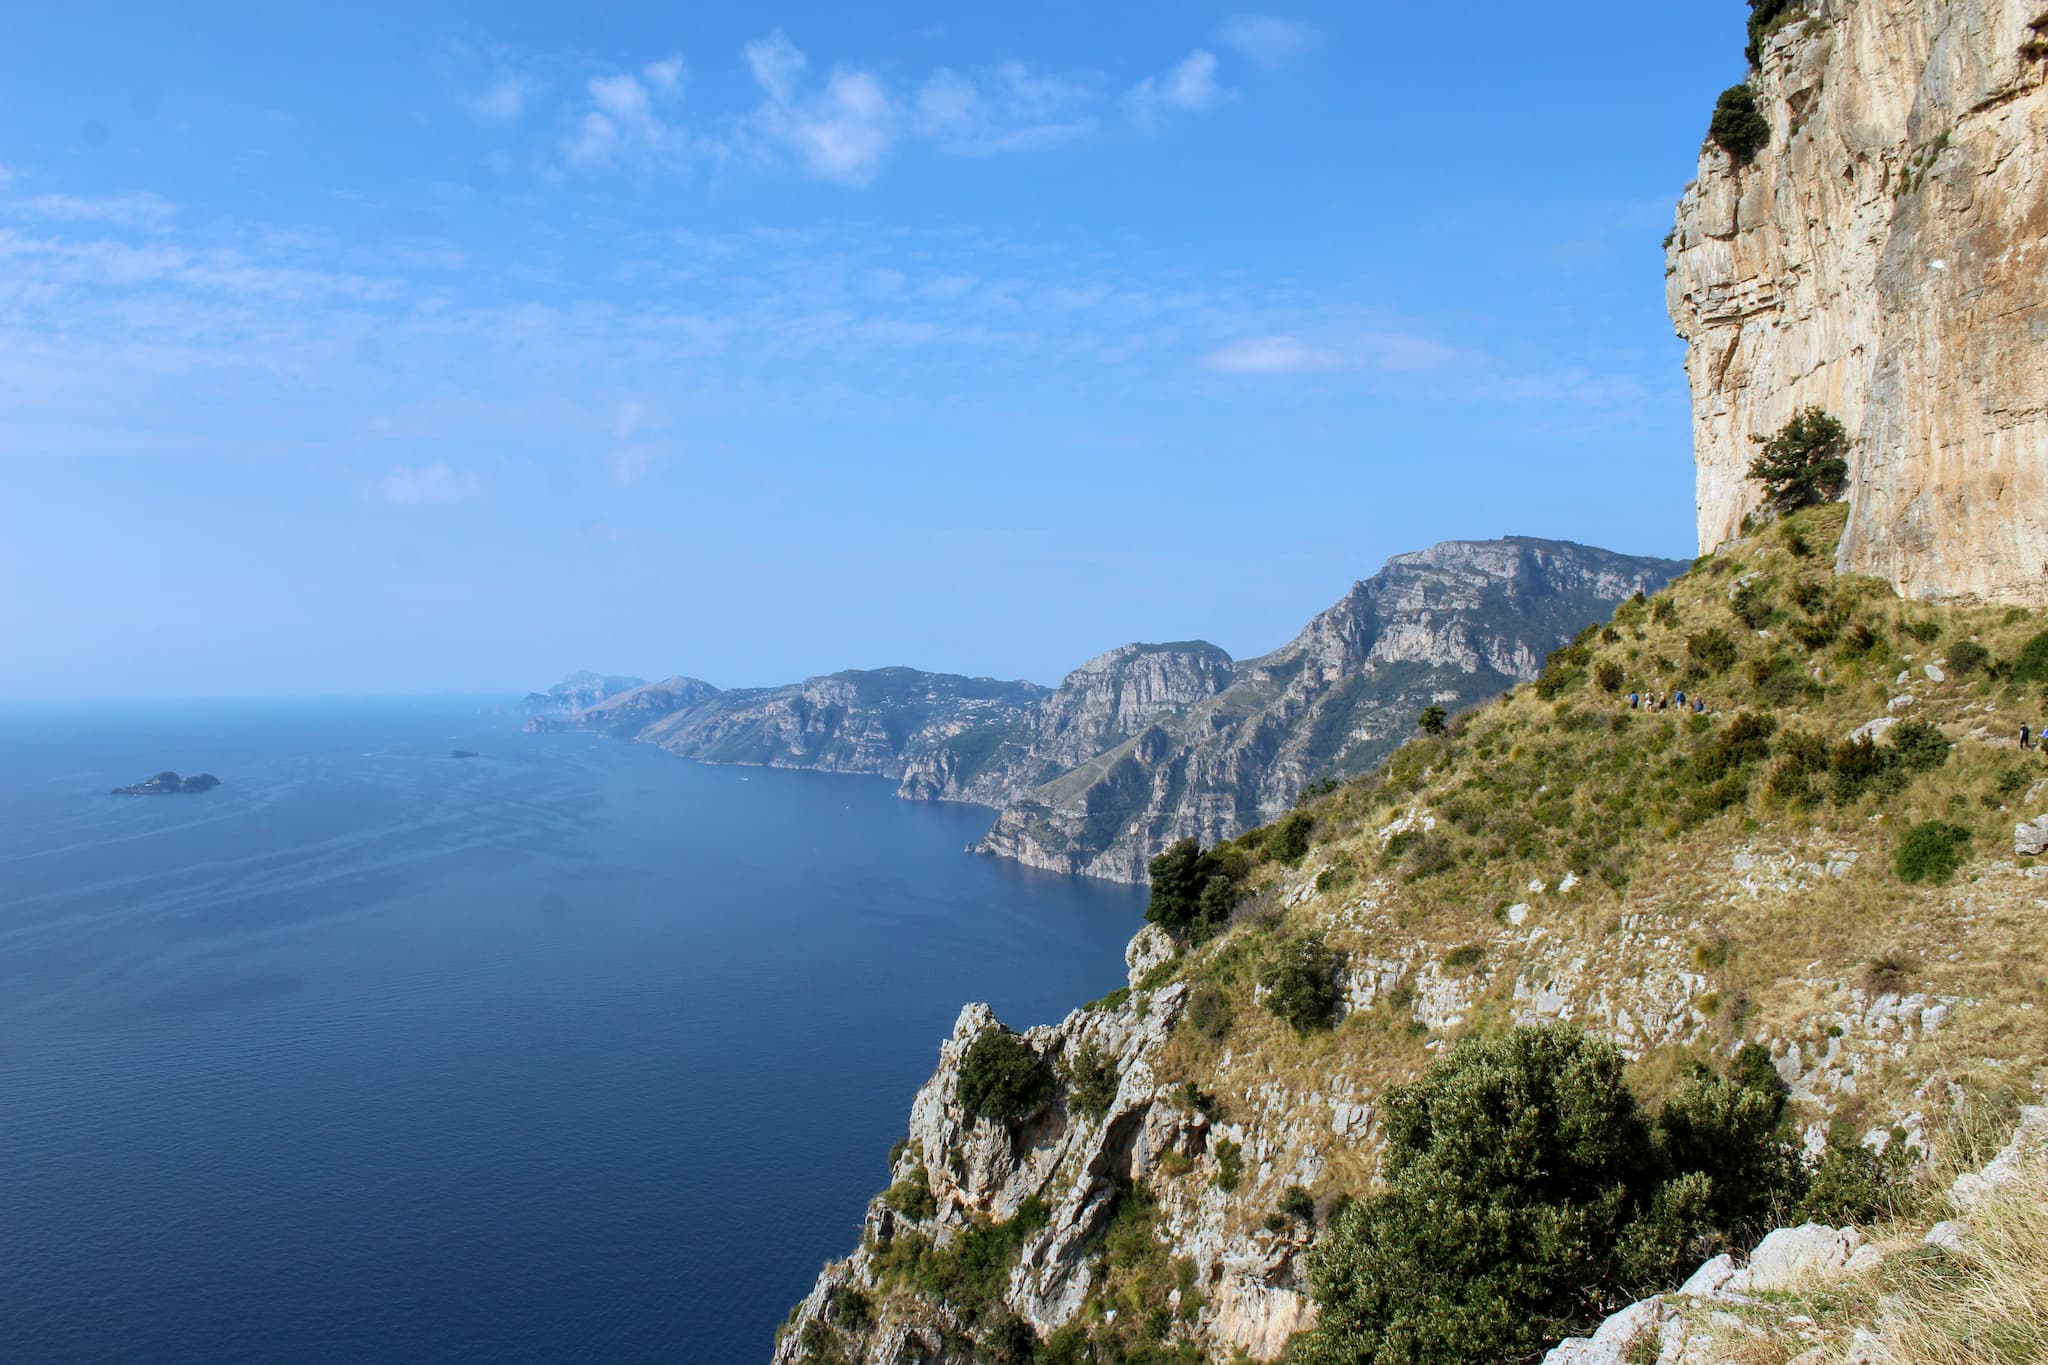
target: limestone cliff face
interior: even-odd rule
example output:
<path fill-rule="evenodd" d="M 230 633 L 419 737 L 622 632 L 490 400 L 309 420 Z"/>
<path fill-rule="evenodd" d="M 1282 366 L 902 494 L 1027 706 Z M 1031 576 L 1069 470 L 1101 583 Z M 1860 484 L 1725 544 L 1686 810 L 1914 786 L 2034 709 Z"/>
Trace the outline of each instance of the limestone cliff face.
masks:
<path fill-rule="evenodd" d="M 1770 145 L 1745 167 L 1708 142 L 1667 248 L 1667 302 L 1687 355 L 1694 410 L 1699 536 L 1703 552 L 1730 540 L 1758 498 L 1745 476 L 1757 436 L 1773 434 L 1798 408 L 1817 404 L 1842 419 L 1855 439 L 1840 571 L 1882 575 L 1906 595 L 2048 602 L 2048 66 L 2048 0 L 1809 0 L 1803 17 L 1764 40 L 1753 85 L 1774 130 Z"/>
<path fill-rule="evenodd" d="M 1434 701 L 1455 710 L 1534 676 L 1546 655 L 1636 591 L 1655 591 L 1684 567 L 1677 562 L 1629 557 L 1562 542 L 1511 538 L 1485 542 L 1450 542 L 1392 559 L 1279 650 L 1236 666 L 1232 685 L 1193 707 L 1165 711 L 1141 732 L 1017 798 L 1004 808 L 980 849 L 1037 867 L 1128 882 L 1144 881 L 1147 861 L 1176 839 L 1194 837 L 1208 845 L 1284 814 L 1310 780 L 1362 773 L 1412 733 L 1416 715 Z"/>
<path fill-rule="evenodd" d="M 714 685 L 695 678 L 676 676 L 659 682 L 642 685 L 606 698 L 579 711 L 572 720 L 558 721 L 544 716 L 528 723 L 528 729 L 573 728 L 592 730 L 618 737 L 631 737 L 650 725 L 683 709 L 707 701 L 720 692 Z"/>
<path fill-rule="evenodd" d="M 922 755 L 909 765 L 900 794 L 913 799 L 959 800 L 998 806 L 1117 745 L 1160 716 L 1177 712 L 1216 694 L 1233 681 L 1233 663 L 1228 653 L 1204 641 L 1164 644 L 1128 644 L 1106 652 L 1074 669 L 1022 724 L 984 727 L 964 733 Z"/>
<path fill-rule="evenodd" d="M 838 673 L 779 688 L 732 690 L 697 699 L 637 730 L 635 738 L 701 761 L 801 768 L 899 778 L 921 755 L 972 728 L 1013 725 L 1032 712 L 1048 690 L 1034 684 L 928 673 L 906 667 Z"/>

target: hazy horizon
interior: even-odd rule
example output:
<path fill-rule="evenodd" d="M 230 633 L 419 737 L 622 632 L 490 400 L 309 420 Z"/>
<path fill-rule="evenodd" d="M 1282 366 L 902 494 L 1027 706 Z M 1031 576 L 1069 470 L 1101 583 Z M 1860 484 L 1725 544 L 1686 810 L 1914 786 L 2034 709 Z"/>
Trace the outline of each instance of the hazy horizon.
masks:
<path fill-rule="evenodd" d="M 1694 550 L 1690 418 L 1680 350 L 1664 312 L 1661 241 L 1718 91 L 1742 74 L 1740 0 L 1659 9 L 1600 2 L 1540 16 L 1501 64 L 1454 12 L 1142 3 L 1088 19 L 1061 2 L 972 15 L 912 2 L 849 11 L 804 1 L 761 14 L 373 4 L 338 15 L 235 7 L 202 20 L 121 3 L 11 14 L 0 61 L 0 373 L 0 696 L 13 699 L 487 695 L 543 687 L 576 667 L 747 687 L 888 664 L 1052 684 L 1080 661 L 1129 640 L 1207 639 L 1244 658 L 1271 650 L 1390 555 L 1444 540 L 1527 534 L 1679 558 Z"/>

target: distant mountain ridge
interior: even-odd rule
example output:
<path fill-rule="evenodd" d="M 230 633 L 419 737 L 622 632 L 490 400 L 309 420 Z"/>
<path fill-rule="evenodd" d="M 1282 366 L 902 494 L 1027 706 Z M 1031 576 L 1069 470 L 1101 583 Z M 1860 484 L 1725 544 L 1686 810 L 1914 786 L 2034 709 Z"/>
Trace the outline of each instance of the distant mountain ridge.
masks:
<path fill-rule="evenodd" d="M 866 774 L 896 779 L 905 799 L 966 801 L 1000 809 L 978 850 L 1043 868 L 1127 882 L 1143 881 L 1148 859 L 1178 837 L 1228 838 L 1287 810 L 1308 782 L 1365 772 L 1411 731 L 1417 714 L 1434 701 L 1455 711 L 1534 676 L 1546 655 L 1630 596 L 1659 589 L 1686 566 L 1561 542 L 1519 538 L 1446 543 L 1391 559 L 1280 649 L 1244 663 L 1205 641 L 1124 644 L 1078 666 L 1056 687 L 902 668 L 844 671 L 781 687 L 724 690 L 685 676 L 609 693 L 570 713 L 537 715 L 529 730 L 578 729 L 648 743 L 700 761 Z M 578 674 L 584 686 L 619 681 Z"/>

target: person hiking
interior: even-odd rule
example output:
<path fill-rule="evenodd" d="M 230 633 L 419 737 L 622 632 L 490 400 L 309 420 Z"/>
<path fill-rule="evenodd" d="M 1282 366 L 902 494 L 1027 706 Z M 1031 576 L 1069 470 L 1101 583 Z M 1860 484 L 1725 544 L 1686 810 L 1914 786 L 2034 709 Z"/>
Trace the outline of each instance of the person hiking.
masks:
<path fill-rule="evenodd" d="M 1628 702 L 1632 710 L 1639 709 L 1640 703 L 1640 693 L 1633 691 L 1628 694 Z"/>
<path fill-rule="evenodd" d="M 1706 708 L 1706 704 L 1703 697 L 1696 694 L 1693 699 L 1692 707 L 1694 714 L 1705 714 Z"/>
<path fill-rule="evenodd" d="M 1675 692 L 1674 699 L 1675 704 L 1678 709 L 1683 710 L 1686 705 L 1686 693 L 1681 689 Z"/>
<path fill-rule="evenodd" d="M 2019 746 L 2024 751 L 2031 748 L 2029 725 L 2022 723 L 2019 727 Z"/>

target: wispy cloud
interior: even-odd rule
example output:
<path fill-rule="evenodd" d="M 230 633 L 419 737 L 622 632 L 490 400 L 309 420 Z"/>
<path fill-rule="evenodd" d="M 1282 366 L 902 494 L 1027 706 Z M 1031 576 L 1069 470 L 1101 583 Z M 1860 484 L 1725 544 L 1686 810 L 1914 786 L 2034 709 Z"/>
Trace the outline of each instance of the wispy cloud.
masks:
<path fill-rule="evenodd" d="M 1198 49 L 1162 74 L 1146 78 L 1128 92 L 1125 103 L 1133 122 L 1144 129 L 1157 126 L 1167 114 L 1205 111 L 1220 103 L 1228 94 L 1216 79 L 1217 60 L 1211 52 Z"/>
<path fill-rule="evenodd" d="M 1292 336 L 1279 335 L 1246 339 L 1231 343 L 1208 353 L 1200 360 L 1204 368 L 1224 373 L 1250 375 L 1273 375 L 1311 373 L 1336 369 L 1344 359 L 1334 351 L 1312 346 Z"/>
<path fill-rule="evenodd" d="M 176 215 L 176 207 L 167 200 L 153 193 L 137 192 L 106 196 L 82 196 L 66 194 L 42 194 L 24 201 L 22 206 L 31 213 L 46 218 L 100 223 L 150 232 L 162 232 L 168 229 Z"/>
<path fill-rule="evenodd" d="M 1256 67 L 1269 72 L 1284 67 L 1309 47 L 1315 40 L 1315 31 L 1305 24 L 1273 15 L 1241 15 L 1230 18 L 1218 32 L 1219 41 L 1237 52 Z"/>
<path fill-rule="evenodd" d="M 568 162 L 579 167 L 602 167 L 629 161 L 644 165 L 673 163 L 680 160 L 688 143 L 681 127 L 670 122 L 670 108 L 681 101 L 685 68 L 681 57 L 674 56 L 646 64 L 638 73 L 622 73 L 590 79 L 585 86 L 588 101 L 563 149 Z"/>
<path fill-rule="evenodd" d="M 745 58 L 764 96 L 751 121 L 751 130 L 768 143 L 793 154 L 803 169 L 813 177 L 852 187 L 862 187 L 872 182 L 898 134 L 899 112 L 880 79 L 869 71 L 843 67 L 832 70 L 822 90 L 806 93 L 801 81 L 809 61 L 780 28 L 745 47 Z"/>
<path fill-rule="evenodd" d="M 463 501 L 478 496 L 482 490 L 481 480 L 471 471 L 456 468 L 444 463 L 436 463 L 424 466 L 395 466 L 380 483 L 379 490 L 385 500 L 395 506 L 403 507 Z"/>
<path fill-rule="evenodd" d="M 508 75 L 500 78 L 468 101 L 469 107 L 482 118 L 497 122 L 509 122 L 517 120 L 524 111 L 533 86 L 525 77 Z"/>
<path fill-rule="evenodd" d="M 951 154 L 980 155 L 1044 147 L 1092 132 L 1099 120 L 1087 110 L 1094 91 L 1074 80 L 1032 72 L 1023 63 L 1011 61 L 970 76 L 943 67 L 932 73 L 918 93 L 913 124 L 917 133 Z"/>

